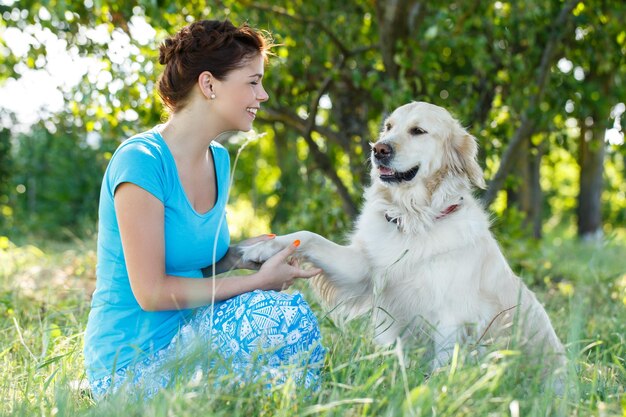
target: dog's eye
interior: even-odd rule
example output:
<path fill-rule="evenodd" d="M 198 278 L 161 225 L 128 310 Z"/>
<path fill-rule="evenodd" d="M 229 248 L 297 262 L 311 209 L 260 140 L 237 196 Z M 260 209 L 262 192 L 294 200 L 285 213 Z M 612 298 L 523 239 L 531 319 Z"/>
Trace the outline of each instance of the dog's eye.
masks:
<path fill-rule="evenodd" d="M 387 131 L 391 130 L 392 126 L 391 123 L 386 123 L 385 128 L 386 132 Z"/>
<path fill-rule="evenodd" d="M 415 136 L 427 133 L 426 131 L 419 127 L 414 127 L 409 130 L 409 132 L 410 134 Z"/>

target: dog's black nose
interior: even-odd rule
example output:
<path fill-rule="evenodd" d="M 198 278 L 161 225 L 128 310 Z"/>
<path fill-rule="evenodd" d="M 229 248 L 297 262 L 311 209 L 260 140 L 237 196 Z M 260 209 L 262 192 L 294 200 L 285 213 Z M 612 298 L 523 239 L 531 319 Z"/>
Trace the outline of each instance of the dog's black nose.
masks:
<path fill-rule="evenodd" d="M 393 153 L 393 149 L 389 144 L 382 142 L 380 143 L 376 143 L 372 148 L 374 155 L 375 158 L 380 161 L 390 159 Z"/>

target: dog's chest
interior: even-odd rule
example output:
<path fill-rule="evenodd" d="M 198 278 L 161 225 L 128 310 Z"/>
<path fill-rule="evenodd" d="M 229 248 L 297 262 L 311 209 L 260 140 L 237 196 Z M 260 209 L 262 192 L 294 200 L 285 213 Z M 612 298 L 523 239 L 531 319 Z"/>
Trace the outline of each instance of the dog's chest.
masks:
<path fill-rule="evenodd" d="M 391 229 L 386 235 L 384 232 L 379 235 L 380 239 L 372 239 L 368 241 L 368 252 L 372 267 L 371 281 L 373 294 L 376 304 L 401 316 L 418 314 L 430 320 L 437 320 L 442 312 L 454 308 L 460 315 L 469 317 L 476 314 L 481 307 L 477 303 L 478 298 L 480 268 L 476 261 L 476 245 L 466 240 L 464 235 L 442 228 L 422 238 L 418 237 L 408 238 L 399 231 Z"/>
<path fill-rule="evenodd" d="M 420 271 L 425 264 L 438 261 L 437 259 L 455 252 L 460 252 L 473 245 L 476 235 L 470 237 L 464 231 L 464 226 L 455 223 L 447 224 L 437 224 L 430 228 L 427 233 L 410 235 L 400 230 L 395 223 L 386 220 L 381 216 L 372 226 L 368 235 L 362 237 L 367 254 L 371 264 L 374 268 L 385 271 L 395 271 L 401 275 L 409 271 Z"/>

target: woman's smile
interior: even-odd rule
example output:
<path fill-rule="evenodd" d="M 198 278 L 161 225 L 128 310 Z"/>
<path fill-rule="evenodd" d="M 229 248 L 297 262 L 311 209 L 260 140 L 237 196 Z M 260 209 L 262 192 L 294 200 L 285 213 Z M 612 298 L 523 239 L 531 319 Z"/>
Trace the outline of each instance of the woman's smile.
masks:
<path fill-rule="evenodd" d="M 257 107 L 247 107 L 246 110 L 249 116 L 254 120 L 256 116 L 256 114 L 259 108 Z"/>

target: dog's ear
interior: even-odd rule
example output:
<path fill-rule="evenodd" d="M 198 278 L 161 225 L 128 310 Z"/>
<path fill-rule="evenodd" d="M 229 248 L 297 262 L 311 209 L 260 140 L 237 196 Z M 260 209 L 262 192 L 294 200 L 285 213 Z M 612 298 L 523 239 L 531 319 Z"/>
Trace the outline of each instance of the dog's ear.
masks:
<path fill-rule="evenodd" d="M 451 138 L 446 143 L 446 155 L 449 168 L 458 174 L 465 173 L 472 184 L 482 189 L 486 189 L 486 184 L 484 179 L 482 170 L 477 161 L 478 148 L 476 138 L 462 128 L 458 126 Z"/>

